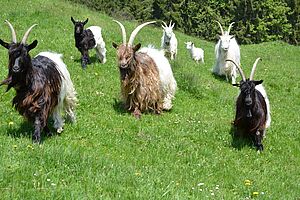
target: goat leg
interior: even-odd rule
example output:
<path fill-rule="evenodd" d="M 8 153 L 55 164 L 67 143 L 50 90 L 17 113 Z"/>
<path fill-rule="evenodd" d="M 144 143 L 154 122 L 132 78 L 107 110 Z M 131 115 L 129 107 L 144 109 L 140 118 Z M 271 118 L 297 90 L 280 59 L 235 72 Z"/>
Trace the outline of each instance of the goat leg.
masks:
<path fill-rule="evenodd" d="M 49 137 L 53 136 L 53 134 L 50 130 L 48 126 L 46 125 L 44 128 L 44 130 L 47 136 Z"/>
<path fill-rule="evenodd" d="M 133 116 L 137 119 L 140 119 L 141 117 L 141 111 L 137 108 L 136 107 L 133 113 L 132 112 Z"/>
<path fill-rule="evenodd" d="M 260 130 L 257 130 L 255 136 L 254 135 L 255 141 L 255 145 L 257 148 L 257 150 L 261 152 L 262 151 L 263 151 L 262 137 L 262 133 L 261 135 Z"/>
<path fill-rule="evenodd" d="M 35 128 L 34 132 L 32 136 L 33 143 L 37 143 L 40 144 L 41 142 L 41 137 L 42 125 L 41 120 L 37 117 L 35 120 L 34 124 L 34 128 Z"/>

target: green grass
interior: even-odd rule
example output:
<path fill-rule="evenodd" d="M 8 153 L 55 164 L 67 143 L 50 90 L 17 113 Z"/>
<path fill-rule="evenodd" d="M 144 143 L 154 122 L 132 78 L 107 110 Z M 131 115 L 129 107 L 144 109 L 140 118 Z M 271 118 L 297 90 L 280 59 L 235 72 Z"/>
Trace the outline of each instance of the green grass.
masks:
<path fill-rule="evenodd" d="M 275 42 L 256 45 L 241 46 L 242 66 L 248 75 L 256 58 L 261 56 L 263 61 L 259 63 L 255 77 L 263 80 L 271 102 L 272 124 L 264 141 L 265 151 L 259 155 L 251 144 L 233 142 L 230 134 L 231 126 L 235 111 L 234 104 L 238 89 L 233 87 L 223 79 L 215 77 L 209 72 L 214 62 L 214 43 L 205 41 L 176 32 L 179 43 L 178 58 L 171 64 L 179 87 L 172 111 L 160 115 L 144 114 L 141 120 L 137 120 L 119 106 L 120 93 L 119 74 L 116 62 L 116 54 L 111 45 L 113 41 L 118 43 L 122 41 L 119 26 L 109 17 L 82 6 L 59 0 L 10 1 L 2 0 L 0 9 L 2 22 L 7 19 L 14 25 L 19 39 L 33 23 L 37 23 L 29 38 L 29 42 L 37 39 L 40 43 L 31 53 L 32 57 L 41 51 L 50 50 L 62 53 L 78 93 L 77 124 L 66 124 L 64 132 L 59 136 L 43 139 L 43 145 L 32 144 L 31 139 L 32 127 L 11 106 L 14 90 L 5 93 L 5 88 L 1 87 L 0 130 L 0 199 L 244 199 L 248 198 L 267 199 L 300 199 L 300 133 L 300 78 L 300 48 L 280 42 Z M 103 29 L 103 36 L 107 46 L 107 63 L 103 65 L 94 61 L 84 72 L 78 61 L 80 55 L 74 45 L 73 28 L 70 16 L 78 19 L 90 18 L 88 25 L 100 25 Z M 149 26 L 144 28 L 134 41 L 146 45 L 151 43 L 159 47 L 162 31 L 158 23 L 157 27 Z M 205 65 L 197 64 L 191 60 L 183 42 L 191 40 L 205 50 Z M 8 58 L 6 49 L 0 47 L 0 79 L 6 78 Z M 9 29 L 5 23 L 0 23 L 0 38 L 10 42 L 11 36 Z M 129 33 L 139 23 L 123 21 Z M 95 52 L 91 50 L 90 55 L 95 58 Z M 245 184 L 245 180 L 250 180 L 250 185 Z M 253 196 L 253 192 L 258 192 L 258 196 Z"/>

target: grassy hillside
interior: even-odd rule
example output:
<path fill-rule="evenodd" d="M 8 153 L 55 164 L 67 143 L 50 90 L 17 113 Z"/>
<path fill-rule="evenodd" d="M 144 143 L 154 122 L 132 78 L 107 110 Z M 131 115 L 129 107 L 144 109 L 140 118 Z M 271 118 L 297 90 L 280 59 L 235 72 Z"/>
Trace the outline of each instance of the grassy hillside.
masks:
<path fill-rule="evenodd" d="M 270 99 L 272 112 L 272 123 L 264 141 L 265 151 L 259 155 L 251 144 L 233 141 L 230 133 L 231 123 L 234 117 L 234 102 L 238 91 L 223 79 L 213 76 L 210 71 L 214 61 L 214 44 L 176 32 L 179 43 L 178 58 L 171 64 L 179 87 L 172 111 L 166 112 L 159 116 L 151 114 L 144 114 L 141 120 L 137 120 L 119 106 L 120 93 L 119 78 L 115 49 L 111 47 L 112 42 L 122 43 L 121 32 L 118 25 L 109 17 L 90 10 L 85 7 L 60 0 L 9 1 L 1 0 L 1 21 L 7 19 L 14 25 L 19 39 L 32 24 L 37 23 L 29 38 L 29 42 L 37 39 L 39 43 L 36 49 L 32 50 L 31 55 L 47 50 L 55 51 L 63 54 L 78 94 L 77 124 L 66 124 L 64 131 L 61 135 L 43 139 L 43 145 L 32 144 L 31 137 L 33 129 L 11 106 L 14 90 L 5 93 L 5 87 L 0 88 L 0 105 L 0 185 L 1 199 L 230 199 L 300 199 L 300 149 L 299 145 L 300 139 L 300 78 L 300 48 L 280 42 L 266 43 L 258 45 L 241 46 L 242 66 L 248 75 L 256 58 L 261 56 L 263 61 L 259 63 L 255 77 L 263 80 Z M 80 65 L 80 55 L 74 45 L 73 26 L 70 16 L 79 19 L 89 18 L 89 25 L 100 25 L 103 29 L 103 36 L 107 46 L 107 63 L 103 65 L 96 61 L 95 52 L 90 52 L 93 62 L 84 72 Z M 159 23 L 157 27 L 149 26 L 144 28 L 134 40 L 144 45 L 151 44 L 159 47 L 162 32 Z M 205 50 L 205 65 L 197 64 L 191 60 L 183 43 L 190 39 Z M 8 61 L 7 50 L 0 47 L 0 79 L 6 78 Z M 0 38 L 6 41 L 11 41 L 11 35 L 6 23 L 0 23 Z M 129 33 L 139 23 L 123 21 Z"/>

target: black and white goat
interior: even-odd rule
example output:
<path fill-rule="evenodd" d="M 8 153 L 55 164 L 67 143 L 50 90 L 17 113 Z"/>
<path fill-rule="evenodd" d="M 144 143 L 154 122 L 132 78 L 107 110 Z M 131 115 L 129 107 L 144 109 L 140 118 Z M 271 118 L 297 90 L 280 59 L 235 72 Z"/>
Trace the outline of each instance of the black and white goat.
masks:
<path fill-rule="evenodd" d="M 263 150 L 262 140 L 265 135 L 266 128 L 270 126 L 271 121 L 269 101 L 265 90 L 262 84 L 263 80 L 255 81 L 253 79 L 256 66 L 260 58 L 257 58 L 253 65 L 251 73 L 249 79 L 246 78 L 240 66 L 236 64 L 233 60 L 225 60 L 232 62 L 237 68 L 241 75 L 242 79 L 239 84 L 233 84 L 234 86 L 238 86 L 240 89 L 240 93 L 237 99 L 236 104 L 236 114 L 234 122 L 234 125 L 236 129 L 236 134 L 243 136 L 249 137 L 253 139 L 255 145 L 259 151 Z"/>
<path fill-rule="evenodd" d="M 9 62 L 8 66 L 9 70 L 7 78 L 1 83 L 8 85 L 7 91 L 13 87 L 16 91 L 16 95 L 12 101 L 13 105 L 20 114 L 34 124 L 34 132 L 32 136 L 33 141 L 40 143 L 41 141 L 41 132 L 44 130 L 47 134 L 51 134 L 47 124 L 48 118 L 51 113 L 54 121 L 54 127 L 60 134 L 63 130 L 64 121 L 62 117 L 62 112 L 64 111 L 73 123 L 75 120 L 75 115 L 74 110 L 76 102 L 76 93 L 68 71 L 66 66 L 62 60 L 62 55 L 50 52 L 42 52 L 32 59 L 29 54 L 29 51 L 35 48 L 38 42 L 35 40 L 30 44 L 26 44 L 26 41 L 32 29 L 36 24 L 30 27 L 24 35 L 21 42 L 17 42 L 15 30 L 11 24 L 6 20 L 12 32 L 12 43 L 7 43 L 0 39 L 0 44 L 8 50 L 9 58 Z"/>
<path fill-rule="evenodd" d="M 102 37 L 101 28 L 98 26 L 91 26 L 86 29 L 84 29 L 85 24 L 88 22 L 88 19 L 82 22 L 80 21 L 75 21 L 72 16 L 71 18 L 72 23 L 73 22 L 74 26 L 74 30 L 75 44 L 76 48 L 80 51 L 82 56 L 81 59 L 81 63 L 83 68 L 85 69 L 86 65 L 90 63 L 90 59 L 88 51 L 95 48 L 96 52 L 97 55 L 100 61 L 103 65 L 106 61 L 106 52 L 105 43 Z"/>

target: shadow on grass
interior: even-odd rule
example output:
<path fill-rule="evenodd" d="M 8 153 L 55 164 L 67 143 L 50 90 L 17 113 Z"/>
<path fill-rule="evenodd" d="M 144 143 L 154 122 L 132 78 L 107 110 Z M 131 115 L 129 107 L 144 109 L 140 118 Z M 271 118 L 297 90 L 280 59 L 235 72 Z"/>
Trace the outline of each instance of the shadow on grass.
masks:
<path fill-rule="evenodd" d="M 19 127 L 8 128 L 8 129 L 6 134 L 11 137 L 14 138 L 21 138 L 25 137 L 31 140 L 32 139 L 32 135 L 34 131 L 34 129 L 31 123 L 26 121 L 23 121 Z M 52 134 L 46 134 L 44 130 L 41 134 L 41 143 L 47 139 L 53 136 L 58 135 L 54 129 L 50 128 L 51 126 L 52 128 L 52 122 L 49 122 L 48 125 Z"/>
<path fill-rule="evenodd" d="M 98 62 L 100 63 L 100 62 L 97 56 L 95 55 L 94 55 L 90 57 L 90 63 L 88 65 Z M 81 63 L 81 57 L 74 59 L 74 62 L 79 63 Z"/>
<path fill-rule="evenodd" d="M 231 144 L 233 148 L 240 150 L 246 146 L 249 147 L 253 147 L 253 140 L 252 142 L 251 138 L 239 135 L 236 131 L 235 127 L 233 126 L 232 125 L 230 132 L 231 137 L 232 135 L 232 140 Z"/>
<path fill-rule="evenodd" d="M 124 108 L 124 103 L 120 100 L 114 99 L 114 102 L 113 107 L 116 112 L 120 114 L 126 114 L 130 113 Z"/>
<path fill-rule="evenodd" d="M 211 73 L 213 77 L 217 80 L 221 82 L 229 82 L 226 80 L 226 76 L 220 76 L 213 73 Z"/>

